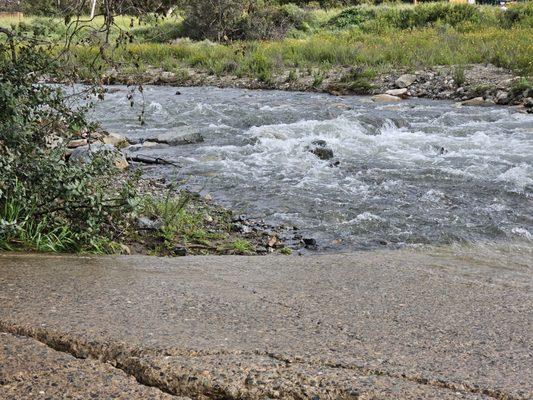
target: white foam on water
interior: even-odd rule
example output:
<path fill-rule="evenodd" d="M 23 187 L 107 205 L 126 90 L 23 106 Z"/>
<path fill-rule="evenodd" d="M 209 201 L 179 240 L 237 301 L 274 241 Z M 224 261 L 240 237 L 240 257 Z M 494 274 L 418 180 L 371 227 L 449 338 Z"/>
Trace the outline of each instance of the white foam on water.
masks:
<path fill-rule="evenodd" d="M 517 166 L 511 168 L 506 171 L 498 176 L 497 180 L 502 182 L 511 183 L 516 189 L 520 191 L 524 191 L 525 187 L 529 185 L 533 185 L 533 167 L 524 163 Z"/>
<path fill-rule="evenodd" d="M 527 229 L 523 228 L 513 228 L 511 232 L 515 235 L 524 238 L 528 240 L 533 240 L 533 234 L 530 233 Z"/>

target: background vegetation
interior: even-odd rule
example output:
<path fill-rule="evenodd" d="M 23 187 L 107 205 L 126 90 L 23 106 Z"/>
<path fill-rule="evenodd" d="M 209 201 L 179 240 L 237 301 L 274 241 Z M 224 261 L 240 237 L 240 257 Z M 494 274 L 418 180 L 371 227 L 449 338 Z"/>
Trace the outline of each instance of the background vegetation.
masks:
<path fill-rule="evenodd" d="M 198 0 L 185 2 L 170 17 L 155 13 L 145 14 L 140 18 L 129 16 L 114 17 L 111 29 L 111 39 L 121 44 L 113 47 L 109 55 L 118 67 L 131 72 L 145 70 L 149 65 L 185 75 L 184 66 L 217 75 L 253 76 L 265 81 L 287 69 L 330 68 L 336 66 L 360 66 L 382 72 L 397 68 L 419 68 L 436 65 L 463 65 L 473 63 L 490 63 L 513 70 L 518 74 L 530 76 L 533 70 L 533 3 L 529 2 L 512 5 L 506 10 L 491 6 L 474 6 L 466 4 L 424 3 L 415 6 L 404 4 L 361 5 L 347 8 L 321 9 L 318 4 L 308 3 L 303 8 L 293 4 L 266 3 L 261 0 L 242 1 L 222 0 L 218 3 L 225 12 L 206 6 L 212 2 Z M 101 49 L 104 33 L 78 27 L 71 50 L 75 57 L 69 61 L 78 67 L 81 75 L 86 78 Z M 70 26 L 57 19 L 34 17 L 17 24 L 7 20 L 0 21 L 0 26 L 15 25 L 22 34 L 45 40 L 59 40 L 70 36 Z M 99 26 L 103 16 L 85 24 Z M 103 68 L 105 59 L 98 68 Z"/>

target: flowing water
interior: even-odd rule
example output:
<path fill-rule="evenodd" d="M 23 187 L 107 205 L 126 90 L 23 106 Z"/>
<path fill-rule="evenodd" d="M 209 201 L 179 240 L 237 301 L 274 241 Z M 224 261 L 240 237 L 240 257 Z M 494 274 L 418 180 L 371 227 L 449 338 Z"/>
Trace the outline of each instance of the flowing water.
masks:
<path fill-rule="evenodd" d="M 386 245 L 394 247 L 406 244 L 436 244 L 519 239 L 529 241 L 533 239 L 533 117 L 504 107 L 456 107 L 452 102 L 411 100 L 393 104 L 376 104 L 363 97 L 335 97 L 323 94 L 205 88 L 180 88 L 181 96 L 172 87 L 145 87 L 144 96 L 146 125 L 140 126 L 138 120 L 141 104 L 139 94 L 135 106 L 131 109 L 125 87 L 117 87 L 95 108 L 93 116 L 108 130 L 123 134 L 132 139 L 140 139 L 172 131 L 178 132 L 183 124 L 196 128 L 206 138 L 203 143 L 156 150 L 144 150 L 139 153 L 173 159 L 183 166 L 178 170 L 160 166 L 147 168 L 146 174 L 186 180 L 189 187 L 212 195 L 217 201 L 249 216 L 263 218 L 269 222 L 296 225 L 306 233 L 318 239 L 323 248 L 363 249 Z M 332 161 L 323 161 L 307 150 L 318 139 L 325 141 L 339 164 L 333 167 Z"/>

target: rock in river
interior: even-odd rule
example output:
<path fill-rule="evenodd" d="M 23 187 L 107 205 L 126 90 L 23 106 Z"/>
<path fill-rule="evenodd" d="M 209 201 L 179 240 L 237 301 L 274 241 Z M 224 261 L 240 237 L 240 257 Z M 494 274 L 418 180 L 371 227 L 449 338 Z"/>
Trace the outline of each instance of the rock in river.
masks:
<path fill-rule="evenodd" d="M 127 147 L 128 143 L 127 139 L 123 136 L 119 134 L 113 133 L 109 133 L 109 134 L 103 137 L 102 140 L 104 144 L 107 144 L 112 145 L 118 148 Z"/>
<path fill-rule="evenodd" d="M 167 144 L 171 146 L 176 146 L 183 145 L 200 143 L 204 141 L 203 136 L 197 131 L 190 127 L 183 126 L 171 131 L 166 132 L 150 138 L 147 140 L 151 142 Z"/>
<path fill-rule="evenodd" d="M 390 102 L 397 102 L 401 101 L 401 98 L 399 97 L 388 94 L 379 94 L 371 97 L 372 101 L 377 102 L 383 103 Z"/>
<path fill-rule="evenodd" d="M 333 158 L 334 156 L 333 150 L 328 147 L 326 141 L 322 140 L 314 140 L 308 148 L 308 151 L 312 153 L 322 160 L 329 160 Z"/>
<path fill-rule="evenodd" d="M 465 106 L 486 106 L 490 104 L 486 102 L 483 97 L 477 97 L 467 100 L 466 100 L 460 103 L 460 105 Z"/>

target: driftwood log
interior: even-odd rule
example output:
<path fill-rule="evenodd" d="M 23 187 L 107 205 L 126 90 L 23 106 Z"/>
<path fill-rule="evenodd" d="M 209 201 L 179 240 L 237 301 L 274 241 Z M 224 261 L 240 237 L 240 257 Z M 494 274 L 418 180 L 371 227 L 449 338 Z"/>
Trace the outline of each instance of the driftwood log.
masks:
<path fill-rule="evenodd" d="M 171 165 L 179 168 L 180 166 L 178 163 L 158 157 L 153 157 L 145 155 L 139 154 L 137 155 L 126 155 L 126 157 L 127 161 L 147 164 L 166 165 Z"/>

